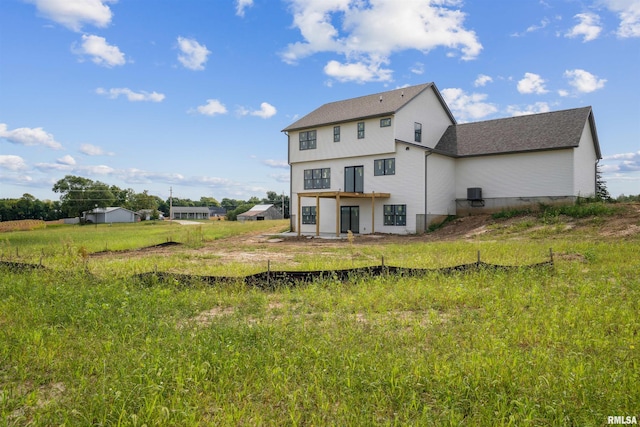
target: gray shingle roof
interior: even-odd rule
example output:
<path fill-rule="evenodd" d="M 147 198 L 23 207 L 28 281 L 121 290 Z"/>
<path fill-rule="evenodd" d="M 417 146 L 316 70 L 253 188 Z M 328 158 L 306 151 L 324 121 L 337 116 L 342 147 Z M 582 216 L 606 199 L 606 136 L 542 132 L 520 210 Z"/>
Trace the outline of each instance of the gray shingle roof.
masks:
<path fill-rule="evenodd" d="M 445 109 L 449 114 L 453 122 L 455 122 L 437 89 L 433 83 L 425 83 L 384 92 L 325 104 L 288 126 L 282 131 L 289 131 L 302 129 L 372 117 L 390 115 L 396 112 L 419 94 L 428 88 L 433 87 Z"/>
<path fill-rule="evenodd" d="M 434 150 L 459 157 L 497 154 L 578 147 L 584 126 L 588 122 L 591 127 L 597 157 L 601 157 L 591 106 L 574 109 L 471 123 L 452 125 L 445 132 L 436 146 Z"/>

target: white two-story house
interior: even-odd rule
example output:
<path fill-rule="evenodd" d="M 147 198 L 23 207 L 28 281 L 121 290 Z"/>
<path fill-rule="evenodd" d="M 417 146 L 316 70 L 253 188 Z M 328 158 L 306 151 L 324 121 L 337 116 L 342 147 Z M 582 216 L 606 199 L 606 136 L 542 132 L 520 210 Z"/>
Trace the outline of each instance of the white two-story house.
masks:
<path fill-rule="evenodd" d="M 434 83 L 427 83 L 376 94 L 325 104 L 284 129 L 288 137 L 288 157 L 291 170 L 291 228 L 299 233 L 384 233 L 405 234 L 425 231 L 431 221 L 447 216 L 491 211 L 541 203 L 566 203 L 596 194 L 596 163 L 601 156 L 591 107 L 458 125 Z"/>

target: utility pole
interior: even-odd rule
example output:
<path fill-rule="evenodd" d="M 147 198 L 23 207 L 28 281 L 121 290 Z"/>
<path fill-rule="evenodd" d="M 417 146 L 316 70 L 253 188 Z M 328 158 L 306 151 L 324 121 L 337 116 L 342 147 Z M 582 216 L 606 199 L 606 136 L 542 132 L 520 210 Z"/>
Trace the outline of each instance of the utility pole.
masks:
<path fill-rule="evenodd" d="M 172 221 L 172 187 L 170 187 L 170 205 L 169 220 Z"/>

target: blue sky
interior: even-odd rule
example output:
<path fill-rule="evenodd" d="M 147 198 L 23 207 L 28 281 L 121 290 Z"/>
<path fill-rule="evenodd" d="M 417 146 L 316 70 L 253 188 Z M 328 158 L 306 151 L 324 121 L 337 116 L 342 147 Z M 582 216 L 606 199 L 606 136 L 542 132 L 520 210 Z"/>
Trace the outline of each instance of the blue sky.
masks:
<path fill-rule="evenodd" d="M 175 197 L 196 199 L 206 197 L 246 199 L 272 191 L 288 193 L 287 138 L 280 130 L 324 103 L 434 81 L 460 123 L 592 105 L 603 155 L 602 168 L 611 195 L 640 194 L 640 0 L 98 0 L 1 0 L 0 5 L 0 198 L 20 198 L 25 192 L 41 199 L 58 199 L 51 189 L 54 182 L 70 174 L 168 198 L 171 187 Z"/>

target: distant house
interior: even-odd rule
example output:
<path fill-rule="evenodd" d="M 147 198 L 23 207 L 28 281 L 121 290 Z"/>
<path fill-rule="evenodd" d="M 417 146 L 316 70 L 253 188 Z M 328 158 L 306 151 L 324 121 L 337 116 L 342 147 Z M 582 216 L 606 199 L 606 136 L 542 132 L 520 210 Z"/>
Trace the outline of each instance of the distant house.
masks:
<path fill-rule="evenodd" d="M 175 219 L 194 220 L 208 220 L 210 215 L 209 207 L 172 207 L 170 211 L 170 219 L 175 220 Z"/>
<path fill-rule="evenodd" d="M 124 208 L 118 207 L 107 207 L 103 208 L 96 208 L 90 211 L 83 212 L 84 221 L 90 223 L 131 223 L 136 222 L 138 215 L 134 212 Z"/>
<path fill-rule="evenodd" d="M 596 167 L 601 155 L 592 107 L 588 107 L 471 123 L 458 124 L 435 85 L 427 83 L 325 104 L 283 129 L 288 139 L 288 157 L 291 170 L 291 228 L 299 233 L 370 233 L 379 232 L 399 234 L 423 232 L 431 222 L 448 216 L 490 212 L 539 204 L 572 203 L 581 197 L 596 195 Z"/>
<path fill-rule="evenodd" d="M 221 207 L 214 206 L 210 206 L 209 208 L 208 206 L 209 212 L 209 217 L 219 219 L 225 217 L 227 212 L 225 208 Z"/>
<path fill-rule="evenodd" d="M 282 219 L 283 217 L 281 212 L 272 204 L 266 204 L 264 205 L 257 205 L 252 208 L 248 211 L 238 215 L 237 216 L 238 221 L 252 221 L 269 220 Z"/>
<path fill-rule="evenodd" d="M 158 218 L 156 219 L 164 219 L 163 213 L 159 211 L 156 209 L 143 209 L 136 212 L 140 217 L 141 220 L 150 220 L 153 218 L 154 212 L 155 212 Z"/>

